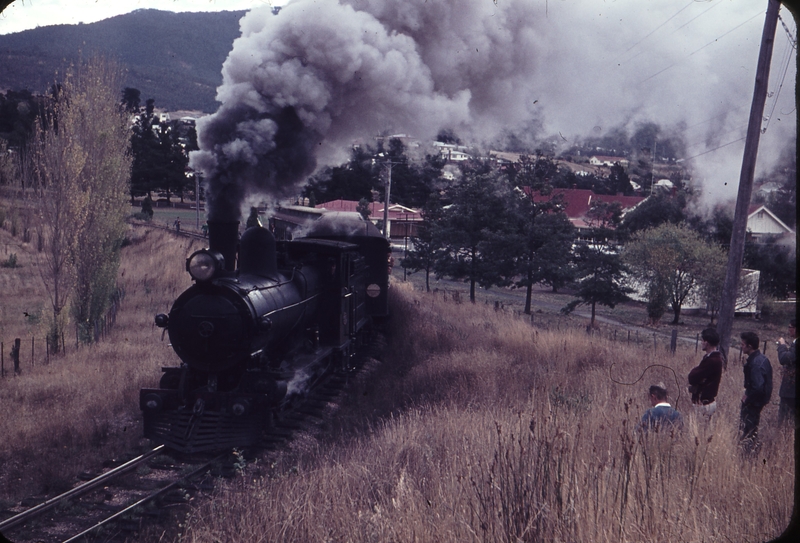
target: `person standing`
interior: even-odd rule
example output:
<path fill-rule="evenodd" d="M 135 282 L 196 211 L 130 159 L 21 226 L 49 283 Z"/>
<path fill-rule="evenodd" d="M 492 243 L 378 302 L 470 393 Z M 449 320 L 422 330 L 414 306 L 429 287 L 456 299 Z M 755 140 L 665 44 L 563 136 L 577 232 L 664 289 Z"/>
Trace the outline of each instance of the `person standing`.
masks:
<path fill-rule="evenodd" d="M 176 217 L 176 219 L 173 224 L 174 228 L 175 228 L 176 232 L 180 232 L 181 226 L 181 224 L 180 217 Z"/>
<path fill-rule="evenodd" d="M 759 351 L 759 345 L 760 341 L 758 335 L 753 332 L 744 332 L 740 335 L 742 352 L 748 356 L 743 368 L 744 374 L 744 393 L 742 400 L 740 415 L 740 441 L 745 452 L 751 453 L 757 451 L 757 432 L 762 408 L 769 403 L 772 391 L 772 369 L 769 359 Z"/>
<path fill-rule="evenodd" d="M 706 353 L 696 367 L 691 370 L 688 376 L 689 390 L 694 408 L 696 412 L 710 419 L 717 407 L 716 398 L 720 384 L 723 366 L 722 354 L 719 350 L 720 337 L 717 331 L 711 327 L 701 331 L 702 350 Z"/>
<path fill-rule="evenodd" d="M 637 428 L 644 432 L 653 429 L 656 433 L 662 430 L 669 431 L 680 431 L 683 426 L 683 422 L 682 415 L 667 402 L 667 391 L 666 386 L 660 382 L 649 387 L 649 399 L 652 407 L 645 412 Z"/>
<path fill-rule="evenodd" d="M 796 415 L 796 343 L 797 339 L 796 326 L 796 319 L 791 319 L 789 323 L 788 332 L 788 337 L 793 339 L 791 344 L 787 344 L 786 340 L 782 337 L 777 340 L 777 347 L 779 362 L 782 367 L 782 379 L 779 391 L 780 401 L 778 420 L 780 424 L 789 421 L 794 427 Z"/>

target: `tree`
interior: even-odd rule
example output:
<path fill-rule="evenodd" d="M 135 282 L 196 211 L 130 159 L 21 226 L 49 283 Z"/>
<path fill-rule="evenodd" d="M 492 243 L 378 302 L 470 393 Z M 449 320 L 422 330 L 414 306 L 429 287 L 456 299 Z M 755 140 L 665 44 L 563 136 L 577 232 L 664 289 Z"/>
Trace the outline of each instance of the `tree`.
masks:
<path fill-rule="evenodd" d="M 796 253 L 790 247 L 778 244 L 774 238 L 767 238 L 764 243 L 757 244 L 751 242 L 745 244 L 744 267 L 760 271 L 760 290 L 779 299 L 785 299 L 792 293 L 796 292 L 797 282 L 797 268 Z"/>
<path fill-rule="evenodd" d="M 39 254 L 39 271 L 49 297 L 52 312 L 47 338 L 50 351 L 56 353 L 60 351 L 62 334 L 67 322 L 66 308 L 74 285 L 74 255 L 80 232 L 83 227 L 87 205 L 87 194 L 81 190 L 80 179 L 89 155 L 80 144 L 82 126 L 81 111 L 76 107 L 60 92 L 52 97 L 53 101 L 50 111 L 36 122 L 27 157 L 29 164 L 26 170 L 30 176 L 29 183 L 36 189 L 40 234 L 43 240 L 43 249 Z M 66 93 L 73 84 L 69 80 Z"/>
<path fill-rule="evenodd" d="M 623 167 L 617 162 L 611 167 L 607 182 L 608 188 L 611 194 L 622 194 L 629 195 L 633 192 L 633 188 L 630 183 L 630 179 Z"/>
<path fill-rule="evenodd" d="M 508 283 L 507 272 L 513 268 L 512 255 L 509 251 L 508 234 L 511 230 L 507 210 L 511 192 L 506 176 L 497 171 L 492 171 L 488 164 L 479 163 L 466 167 L 462 180 L 447 192 L 452 204 L 444 209 L 437 233 L 443 248 L 443 258 L 437 262 L 436 273 L 463 280 L 470 284 L 470 299 L 474 304 L 476 284 L 485 288 Z"/>
<path fill-rule="evenodd" d="M 536 221 L 539 235 L 544 242 L 536 253 L 533 281 L 543 283 L 550 286 L 554 292 L 572 282 L 575 277 L 575 271 L 572 265 L 572 246 L 576 236 L 574 227 L 563 211 L 540 215 Z"/>
<path fill-rule="evenodd" d="M 580 277 L 576 292 L 578 298 L 572 301 L 563 308 L 563 312 L 568 313 L 574 310 L 578 305 L 587 304 L 591 306 L 591 314 L 590 327 L 594 327 L 597 304 L 604 305 L 613 309 L 618 304 L 628 300 L 628 294 L 633 290 L 623 285 L 623 275 L 626 270 L 618 254 L 610 251 L 604 246 L 592 246 L 582 241 L 575 250 L 576 277 Z"/>
<path fill-rule="evenodd" d="M 621 223 L 621 228 L 625 235 L 630 235 L 640 231 L 656 227 L 664 223 L 677 224 L 686 220 L 685 210 L 687 203 L 685 193 L 680 192 L 675 195 L 663 192 L 657 192 L 644 200 L 632 210 L 627 213 Z"/>
<path fill-rule="evenodd" d="M 78 144 L 86 153 L 87 158 L 79 179 L 79 189 L 85 196 L 86 207 L 82 226 L 79 230 L 73 258 L 75 269 L 75 293 L 71 307 L 81 341 L 88 342 L 93 340 L 93 324 L 103 316 L 116 292 L 116 281 L 121 248 L 125 233 L 131 162 L 129 151 L 129 130 L 125 113 L 115 98 L 122 81 L 120 68 L 115 64 L 96 57 L 77 69 L 75 85 L 70 89 L 69 99 L 72 108 L 77 108 L 82 116 L 91 115 L 91 121 L 80 128 Z"/>
<path fill-rule="evenodd" d="M 174 129 L 169 123 L 162 123 L 155 114 L 154 99 L 147 99 L 144 113 L 137 116 L 133 126 L 130 143 L 133 156 L 133 163 L 131 175 L 131 199 L 137 195 L 148 195 L 154 190 L 166 191 L 167 202 L 172 194 L 180 194 L 183 198 L 183 191 L 187 183 L 186 170 L 188 163 L 188 157 L 181 143 L 179 131 Z"/>
<path fill-rule="evenodd" d="M 727 260 L 721 248 L 705 241 L 702 237 L 687 226 L 665 223 L 657 227 L 640 232 L 626 245 L 623 254 L 623 259 L 638 279 L 648 286 L 648 293 L 657 293 L 662 284 L 669 294 L 669 302 L 674 315 L 672 324 L 679 324 L 681 308 L 685 301 L 704 281 L 717 276 L 719 263 Z"/>
<path fill-rule="evenodd" d="M 68 316 L 64 310 L 70 305 L 81 336 L 87 340 L 87 325 L 103 312 L 115 287 L 119 251 L 124 231 L 125 204 L 130 170 L 127 122 L 118 102 L 120 71 L 116 65 L 99 57 L 95 57 L 67 72 L 64 82 L 53 86 L 50 109 L 37 123 L 27 158 L 27 171 L 36 190 L 42 245 L 40 272 L 51 301 L 52 317 L 47 337 L 51 351 L 58 352 Z"/>
<path fill-rule="evenodd" d="M 411 238 L 412 248 L 402 261 L 402 265 L 410 274 L 421 270 L 425 271 L 426 292 L 430 292 L 429 278 L 438 261 L 442 256 L 442 248 L 437 234 L 443 212 L 439 194 L 434 192 L 429 197 L 421 213 L 423 220 L 417 230 L 417 236 Z"/>
<path fill-rule="evenodd" d="M 139 112 L 141 96 L 141 93 L 137 88 L 125 87 L 122 92 L 122 105 L 127 112 L 130 113 L 135 114 Z"/>
<path fill-rule="evenodd" d="M 364 219 L 364 220 L 368 220 L 371 213 L 370 207 L 370 203 L 365 197 L 359 200 L 357 205 L 356 210 Z"/>
<path fill-rule="evenodd" d="M 537 155 L 535 157 L 523 156 L 510 170 L 510 175 L 518 187 L 524 187 L 511 202 L 507 213 L 512 219 L 512 228 L 507 238 L 508 250 L 515 253 L 515 267 L 512 274 L 516 277 L 515 286 L 527 289 L 524 313 L 531 314 L 532 288 L 535 283 L 544 280 L 553 280 L 549 283 L 556 288 L 563 286 L 564 276 L 560 277 L 553 267 L 556 262 L 563 263 L 568 262 L 574 234 L 574 229 L 564 214 L 558 210 L 558 201 L 553 199 L 537 202 L 533 197 L 534 191 L 547 196 L 551 191 L 550 179 L 557 171 L 555 163 L 548 157 Z"/>
<path fill-rule="evenodd" d="M 303 191 L 303 195 L 317 202 L 327 202 L 338 199 L 353 200 L 357 201 L 364 198 L 372 202 L 372 191 L 377 183 L 377 170 L 373 164 L 374 150 L 367 147 L 358 146 L 353 148 L 350 159 L 346 164 L 331 168 L 326 168 L 312 177 Z"/>

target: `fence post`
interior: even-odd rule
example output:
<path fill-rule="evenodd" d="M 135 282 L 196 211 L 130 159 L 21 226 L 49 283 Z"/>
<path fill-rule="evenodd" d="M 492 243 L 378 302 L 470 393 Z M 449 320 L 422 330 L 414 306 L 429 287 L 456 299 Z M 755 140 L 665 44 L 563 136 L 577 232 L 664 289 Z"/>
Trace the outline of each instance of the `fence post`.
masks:
<path fill-rule="evenodd" d="M 20 366 L 19 358 L 19 354 L 21 343 L 21 338 L 15 338 L 14 345 L 11 350 L 11 356 L 13 361 L 15 374 L 21 373 Z"/>
<path fill-rule="evenodd" d="M 677 329 L 673 329 L 672 331 L 670 345 L 670 349 L 672 354 L 674 355 L 676 351 L 677 345 L 677 339 L 678 333 Z"/>

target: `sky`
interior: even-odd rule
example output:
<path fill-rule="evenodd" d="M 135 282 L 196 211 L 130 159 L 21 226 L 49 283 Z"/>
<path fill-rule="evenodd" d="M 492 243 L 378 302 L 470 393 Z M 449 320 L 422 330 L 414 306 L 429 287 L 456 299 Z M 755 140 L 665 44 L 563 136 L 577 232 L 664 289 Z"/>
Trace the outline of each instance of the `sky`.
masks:
<path fill-rule="evenodd" d="M 309 166 L 341 161 L 354 137 L 386 131 L 430 138 L 445 127 L 474 142 L 491 141 L 502 129 L 523 133 L 525 126 L 540 126 L 540 134 L 554 135 L 564 147 L 586 135 L 603 135 L 621 124 L 630 134 L 641 122 L 655 121 L 667 132 L 680 132 L 687 143 L 697 185 L 710 202 L 735 198 L 767 0 L 291 0 L 276 18 L 268 9 L 286 0 L 95 0 L 15 0 L 0 16 L 0 35 L 40 25 L 86 23 L 136 9 L 149 8 L 192 11 L 252 9 L 241 21 L 242 34 L 222 67 L 223 83 L 217 92 L 221 110 L 208 122 L 207 145 L 227 149 L 246 162 L 271 151 L 277 127 L 248 117 L 244 110 L 273 111 L 288 104 L 294 106 L 308 129 L 308 139 L 298 143 L 312 154 L 305 165 L 296 164 L 299 177 Z M 790 13 L 783 7 L 776 33 L 756 176 L 770 168 L 796 132 L 795 82 L 797 29 Z M 229 160 L 225 157 L 205 155 L 206 167 Z M 214 133 L 213 126 L 234 128 Z"/>

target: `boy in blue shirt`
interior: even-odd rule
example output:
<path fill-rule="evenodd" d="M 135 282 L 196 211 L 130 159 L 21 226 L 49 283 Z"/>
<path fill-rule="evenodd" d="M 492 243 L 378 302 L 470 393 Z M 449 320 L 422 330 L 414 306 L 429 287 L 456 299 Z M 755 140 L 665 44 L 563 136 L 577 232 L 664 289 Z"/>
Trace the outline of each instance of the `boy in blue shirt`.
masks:
<path fill-rule="evenodd" d="M 662 430 L 667 431 L 682 431 L 683 423 L 682 415 L 667 402 L 667 393 L 666 386 L 661 382 L 650 386 L 649 391 L 649 397 L 652 407 L 645 412 L 639 424 L 639 429 L 645 432 L 652 429 L 657 432 Z"/>

